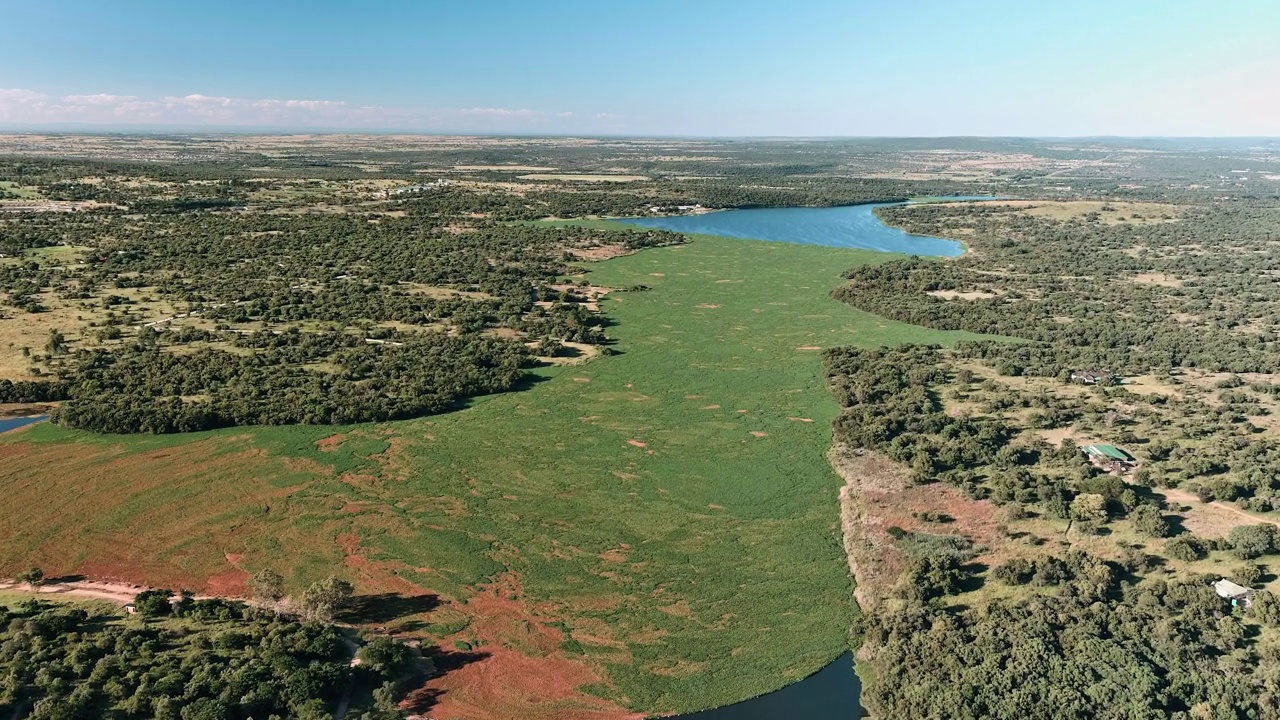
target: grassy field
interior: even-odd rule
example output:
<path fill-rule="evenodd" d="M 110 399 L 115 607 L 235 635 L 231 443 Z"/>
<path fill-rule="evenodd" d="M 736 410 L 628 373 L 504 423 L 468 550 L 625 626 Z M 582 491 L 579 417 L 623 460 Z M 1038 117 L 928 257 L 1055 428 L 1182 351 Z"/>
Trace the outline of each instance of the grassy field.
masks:
<path fill-rule="evenodd" d="M 12 181 L 0 181 L 0 191 L 10 193 L 18 196 L 18 199 L 26 200 L 31 199 L 40 199 L 42 196 L 37 188 L 29 186 L 24 186 Z"/>
<path fill-rule="evenodd" d="M 645 251 L 594 265 L 586 280 L 614 288 L 649 287 L 610 295 L 602 303 L 618 353 L 583 365 L 545 369 L 529 391 L 484 398 L 466 410 L 434 418 L 373 426 L 257 428 L 169 437 L 102 437 L 41 426 L 0 439 L 0 488 L 8 510 L 0 521 L 1 575 L 38 562 L 54 573 L 79 571 L 159 584 L 235 588 L 249 570 L 275 566 L 297 586 L 337 569 L 372 591 L 439 593 L 447 602 L 401 627 L 447 642 L 478 639 L 486 582 L 500 577 L 501 600 L 519 603 L 531 622 L 564 631 L 558 653 L 603 671 L 597 693 L 644 711 L 685 711 L 745 699 L 811 673 L 847 649 L 846 632 L 855 607 L 839 530 L 838 480 L 824 458 L 837 409 L 823 383 L 820 349 L 839 344 L 949 343 L 966 336 L 920 329 L 859 312 L 828 297 L 844 268 L 893 256 L 871 252 L 698 236 L 690 245 Z M 493 640 L 523 652 L 517 632 Z"/>

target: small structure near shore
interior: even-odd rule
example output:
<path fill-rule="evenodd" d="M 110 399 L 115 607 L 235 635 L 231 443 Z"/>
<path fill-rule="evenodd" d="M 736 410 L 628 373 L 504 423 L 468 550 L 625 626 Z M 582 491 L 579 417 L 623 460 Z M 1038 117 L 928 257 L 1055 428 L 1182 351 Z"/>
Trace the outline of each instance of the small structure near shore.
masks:
<path fill-rule="evenodd" d="M 1233 607 L 1241 607 L 1248 608 L 1251 604 L 1252 589 L 1240 585 L 1225 579 L 1220 579 L 1212 584 L 1217 595 L 1222 598 L 1229 601 Z"/>
<path fill-rule="evenodd" d="M 1094 444 L 1085 446 L 1081 449 L 1093 465 L 1108 472 L 1128 472 L 1137 467 L 1137 460 L 1127 452 L 1115 446 L 1103 444 Z"/>

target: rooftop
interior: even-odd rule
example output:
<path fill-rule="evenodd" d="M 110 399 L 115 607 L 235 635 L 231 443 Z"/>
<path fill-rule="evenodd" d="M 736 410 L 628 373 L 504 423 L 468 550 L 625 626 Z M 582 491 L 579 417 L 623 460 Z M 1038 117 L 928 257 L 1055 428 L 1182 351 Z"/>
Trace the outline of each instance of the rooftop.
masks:
<path fill-rule="evenodd" d="M 1225 579 L 1221 579 L 1213 583 L 1214 591 L 1221 597 L 1229 599 L 1238 597 L 1250 594 L 1252 591 L 1248 588 Z"/>
<path fill-rule="evenodd" d="M 1089 455 L 1101 455 L 1116 460 L 1131 462 L 1134 458 L 1126 452 L 1114 446 L 1102 444 L 1087 445 L 1082 450 Z"/>

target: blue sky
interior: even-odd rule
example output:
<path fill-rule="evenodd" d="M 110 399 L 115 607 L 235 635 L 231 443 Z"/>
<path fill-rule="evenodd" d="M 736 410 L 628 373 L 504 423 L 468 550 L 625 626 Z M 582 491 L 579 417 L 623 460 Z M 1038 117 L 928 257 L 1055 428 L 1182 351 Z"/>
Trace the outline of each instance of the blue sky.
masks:
<path fill-rule="evenodd" d="M 608 0 L 337 1 L 43 0 L 6 4 L 0 24 L 0 126 L 83 125 L 188 125 L 480 132 L 702 135 L 1280 135 L 1280 0 L 941 1 L 707 0 L 612 2 Z"/>

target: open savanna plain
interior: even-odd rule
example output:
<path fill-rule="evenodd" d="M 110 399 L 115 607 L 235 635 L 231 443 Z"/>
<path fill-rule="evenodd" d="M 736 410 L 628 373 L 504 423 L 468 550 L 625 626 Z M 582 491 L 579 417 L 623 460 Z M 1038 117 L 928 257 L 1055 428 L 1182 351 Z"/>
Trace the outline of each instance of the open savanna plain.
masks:
<path fill-rule="evenodd" d="M 855 605 L 841 538 L 837 479 L 825 457 L 838 408 L 825 385 L 821 350 L 838 345 L 948 344 L 975 335 L 922 329 L 859 311 L 829 296 L 848 267 L 893 258 L 881 253 L 698 236 L 686 245 L 651 249 L 590 265 L 582 280 L 615 289 L 600 302 L 615 352 L 581 364 L 543 368 L 524 391 L 479 398 L 458 412 L 410 421 L 340 427 L 252 427 L 160 437 L 99 435 L 40 425 L 0 438 L 0 490 L 7 511 L 0 520 L 1 576 L 35 563 L 50 571 L 230 594 L 241 593 L 249 573 L 268 567 L 284 573 L 293 589 L 336 571 L 376 598 L 356 620 L 418 635 L 434 644 L 439 674 L 408 701 L 436 718 L 489 717 L 599 718 L 687 711 L 745 699 L 800 679 L 845 652 Z"/>

